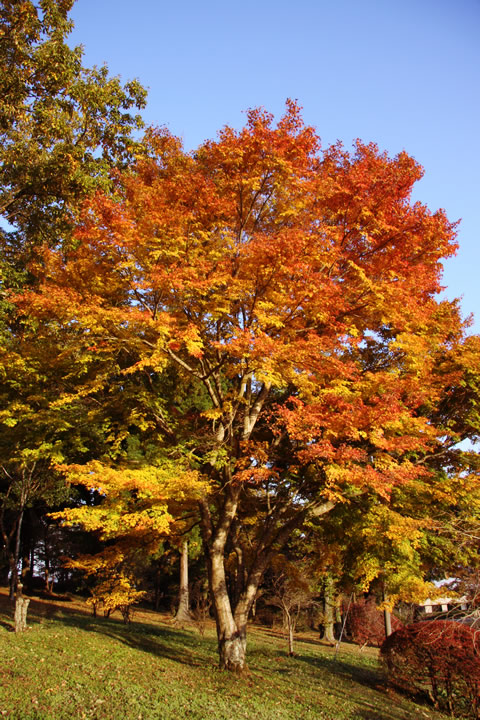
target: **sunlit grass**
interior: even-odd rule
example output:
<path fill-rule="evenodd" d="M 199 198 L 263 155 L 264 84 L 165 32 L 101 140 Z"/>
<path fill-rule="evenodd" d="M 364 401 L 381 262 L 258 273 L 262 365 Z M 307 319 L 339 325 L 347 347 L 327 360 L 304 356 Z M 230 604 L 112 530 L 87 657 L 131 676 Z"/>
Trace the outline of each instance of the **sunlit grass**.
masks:
<path fill-rule="evenodd" d="M 248 652 L 249 670 L 240 678 L 217 670 L 216 642 L 213 625 L 202 636 L 196 628 L 185 630 L 172 628 L 168 617 L 151 612 L 138 612 L 129 628 L 119 619 L 92 618 L 78 603 L 65 604 L 32 602 L 27 633 L 15 636 L 11 628 L 11 610 L 3 594 L 0 612 L 0 716 L 22 720 L 59 720 L 75 718 L 91 718 L 97 720 L 171 720 L 180 718 L 226 720 L 235 718 L 257 720 L 400 720 L 428 718 L 439 720 L 446 717 L 425 705 L 418 705 L 386 688 L 373 651 L 361 652 L 356 646 L 342 645 L 337 658 L 334 650 L 320 643 L 312 633 L 299 636 L 296 647 L 297 657 L 287 657 L 285 640 L 278 633 L 266 628 L 251 627 Z"/>

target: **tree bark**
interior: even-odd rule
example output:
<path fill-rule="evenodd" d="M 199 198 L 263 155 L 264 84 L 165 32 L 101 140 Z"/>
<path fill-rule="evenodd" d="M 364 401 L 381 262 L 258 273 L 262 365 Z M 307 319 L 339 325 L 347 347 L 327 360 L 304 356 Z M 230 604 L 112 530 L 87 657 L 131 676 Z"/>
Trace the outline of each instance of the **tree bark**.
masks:
<path fill-rule="evenodd" d="M 386 607 L 384 610 L 384 617 L 385 633 L 386 637 L 390 636 L 392 634 L 391 613 Z M 383 601 L 386 601 L 388 597 L 384 587 L 383 592 Z"/>
<path fill-rule="evenodd" d="M 233 614 L 229 596 L 227 591 L 223 552 L 221 553 L 212 553 L 211 560 L 211 582 L 217 629 L 219 660 L 220 668 L 238 673 L 242 673 L 245 667 L 246 647 L 246 618 L 241 616 L 236 619 Z"/>
<path fill-rule="evenodd" d="M 214 528 L 207 501 L 200 501 L 200 508 L 202 523 L 202 531 L 206 553 L 208 574 L 211 597 L 213 602 L 216 624 L 220 668 L 239 673 L 243 671 L 245 666 L 246 644 L 246 623 L 242 617 L 238 625 L 234 616 L 227 588 L 225 566 L 225 548 L 232 522 L 236 514 L 241 487 L 233 485 L 230 477 L 226 477 L 226 495 L 222 506 L 219 512 L 218 523 Z"/>
<path fill-rule="evenodd" d="M 243 633 L 237 630 L 233 632 L 226 632 L 219 637 L 219 660 L 220 668 L 229 671 L 240 674 L 244 672 L 246 666 L 245 662 L 246 658 L 246 632 Z"/>
<path fill-rule="evenodd" d="M 25 598 L 22 593 L 23 588 L 21 583 L 18 582 L 15 603 L 15 616 L 14 614 L 15 630 L 16 633 L 27 630 L 27 620 L 26 622 L 28 607 L 30 602 L 30 598 Z"/>
<path fill-rule="evenodd" d="M 384 613 L 385 633 L 386 637 L 387 637 L 392 634 L 391 615 L 390 611 L 386 609 L 385 608 Z"/>
<path fill-rule="evenodd" d="M 218 510 L 217 523 L 214 527 L 208 503 L 204 500 L 200 501 L 201 526 L 206 556 L 210 590 L 216 621 L 220 668 L 241 673 L 245 667 L 247 636 L 247 623 L 250 611 L 255 601 L 260 583 L 275 551 L 284 545 L 293 530 L 300 526 L 307 516 L 314 515 L 319 516 L 329 512 L 334 506 L 332 501 L 320 502 L 287 517 L 279 511 L 276 518 L 271 517 L 265 525 L 253 559 L 247 573 L 243 574 L 245 587 L 237 601 L 233 603 L 228 592 L 225 567 L 225 551 L 227 539 L 232 540 L 235 549 L 240 546 L 235 541 L 235 522 L 241 487 L 233 482 L 228 470 L 225 470 L 224 485 L 225 495 L 223 504 Z"/>
<path fill-rule="evenodd" d="M 335 640 L 334 632 L 335 612 L 334 586 L 332 577 L 328 575 L 325 581 L 324 598 L 324 618 L 322 639 L 330 644 L 335 645 Z"/>
<path fill-rule="evenodd" d="M 287 616 L 288 636 L 288 648 L 289 652 L 288 653 L 290 657 L 294 657 L 294 631 L 293 622 L 290 612 Z"/>
<path fill-rule="evenodd" d="M 188 569 L 188 541 L 184 540 L 182 547 L 182 551 L 180 559 L 180 576 L 179 599 L 179 603 L 175 619 L 175 624 L 187 623 L 191 622 L 192 618 L 189 607 L 189 592 Z"/>
<path fill-rule="evenodd" d="M 20 556 L 20 549 L 21 533 L 24 511 L 24 506 L 22 505 L 18 518 L 16 530 L 14 552 L 11 561 L 10 595 L 11 600 L 15 599 L 15 594 L 18 583 L 18 567 Z"/>

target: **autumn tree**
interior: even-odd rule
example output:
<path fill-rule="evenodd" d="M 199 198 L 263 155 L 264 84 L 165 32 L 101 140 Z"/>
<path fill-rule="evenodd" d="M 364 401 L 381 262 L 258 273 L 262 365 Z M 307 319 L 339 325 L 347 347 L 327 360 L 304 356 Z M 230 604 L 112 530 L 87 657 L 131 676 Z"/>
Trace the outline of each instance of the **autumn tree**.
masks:
<path fill-rule="evenodd" d="M 456 336 L 451 334 L 447 342 L 437 348 L 430 374 L 431 396 L 419 410 L 436 429 L 443 440 L 427 452 L 416 457 L 418 470 L 428 467 L 428 473 L 419 472 L 410 482 L 393 489 L 388 498 L 372 497 L 362 500 L 356 514 L 352 539 L 356 536 L 355 558 L 352 569 L 366 591 L 372 581 L 384 587 L 393 605 L 397 600 L 418 602 L 435 592 L 430 581 L 463 574 L 464 567 L 478 567 L 478 555 L 473 528 L 478 525 L 480 507 L 479 458 L 473 447 L 480 437 L 480 419 L 478 412 L 480 353 L 479 337 L 466 335 L 459 323 Z"/>
<path fill-rule="evenodd" d="M 478 409 L 478 402 L 480 387 L 480 337 L 470 335 L 460 344 L 453 344 L 440 357 L 435 370 L 436 379 L 444 388 L 442 400 L 437 407 L 428 408 L 431 420 L 443 428 L 443 445 L 424 460 L 431 470 L 431 476 L 437 480 L 422 484 L 426 492 L 423 502 L 415 502 L 419 494 L 419 488 L 410 498 L 410 508 L 414 505 L 418 517 L 428 516 L 429 544 L 426 564 L 433 577 L 457 577 L 459 581 L 457 588 L 460 595 L 466 594 L 473 599 L 475 580 L 480 572 L 478 545 L 478 526 L 480 511 L 480 457 L 475 447 L 480 442 L 480 415 Z"/>
<path fill-rule="evenodd" d="M 61 473 L 54 468 L 54 463 L 64 459 L 66 451 L 74 454 L 82 447 L 81 434 L 81 419 L 83 406 L 71 412 L 55 407 L 54 403 L 58 396 L 57 372 L 59 377 L 65 375 L 66 367 L 59 358 L 61 351 L 51 336 L 47 345 L 32 334 L 21 332 L 18 327 L 15 333 L 5 333 L 4 341 L 0 347 L 0 398 L 1 402 L 0 421 L 0 530 L 2 541 L 2 549 L 10 571 L 10 584 L 12 597 L 17 584 L 22 532 L 25 521 L 29 519 L 26 511 L 41 500 L 48 507 L 68 498 Z M 72 432 L 75 417 L 80 433 Z"/>
<path fill-rule="evenodd" d="M 67 450 L 66 436 L 76 416 L 78 422 L 87 415 L 74 405 L 55 408 L 52 402 L 58 398 L 60 382 L 63 392 L 74 383 L 74 372 L 84 380 L 88 370 L 70 362 L 70 371 L 65 372 L 65 346 L 71 346 L 66 336 L 61 337 L 51 326 L 47 342 L 42 341 L 42 321 L 17 312 L 6 296 L 10 289 L 35 284 L 35 274 L 29 266 L 42 262 L 37 250 L 44 245 L 59 247 L 68 244 L 79 208 L 85 197 L 96 189 L 110 187 L 112 169 L 123 167 L 141 148 L 132 135 L 143 125 L 137 112 L 145 104 L 145 90 L 135 81 L 122 86 L 118 78 L 110 77 L 106 67 L 87 69 L 82 62 L 82 49 L 69 47 L 67 40 L 72 24 L 68 15 L 74 0 L 42 0 L 37 4 L 27 0 L 0 0 L 0 215 L 3 220 L 0 227 L 0 383 L 2 440 L 0 444 L 0 526 L 4 552 L 9 560 L 13 590 L 16 580 L 22 523 L 25 519 L 25 509 L 38 499 L 53 501 L 63 481 L 52 465 L 64 457 Z M 74 433 L 76 439 L 69 438 L 72 461 L 80 446 L 79 433 Z"/>
<path fill-rule="evenodd" d="M 87 554 L 82 553 L 67 560 L 67 567 L 81 572 L 95 581 L 90 584 L 92 606 L 102 603 L 106 610 L 120 609 L 127 619 L 130 606 L 146 595 L 144 591 L 138 590 L 143 575 L 151 557 L 157 553 L 165 537 L 178 531 L 182 515 L 201 497 L 207 497 L 209 490 L 208 483 L 198 477 L 198 472 L 182 466 L 182 459 L 178 458 L 174 464 L 165 457 L 160 468 L 152 459 L 147 463 L 133 460 L 130 456 L 115 468 L 107 466 L 107 462 L 93 461 L 84 465 L 70 465 L 62 467 L 70 483 L 83 486 L 101 495 L 105 499 L 94 507 L 82 506 L 68 508 L 51 515 L 67 526 L 79 526 L 96 534 L 102 545 L 100 552 Z"/>
<path fill-rule="evenodd" d="M 192 388 L 190 405 L 163 407 L 165 424 L 175 419 L 174 438 L 158 430 L 158 446 L 180 447 L 183 461 L 208 481 L 211 493 L 197 501 L 217 626 L 220 666 L 236 671 L 244 668 L 248 614 L 269 561 L 297 527 L 315 516 L 319 520 L 340 503 L 372 493 L 387 499 L 393 490 L 431 472 L 418 458 L 441 448 L 443 440 L 434 415 L 443 394 L 431 378 L 438 349 L 454 342 L 460 321 L 454 307 L 435 298 L 440 289 L 441 261 L 455 251 L 455 229 L 442 211 L 430 212 L 423 204 L 410 202 L 411 187 L 423 175 L 420 166 L 404 152 L 392 159 L 375 147 L 357 142 L 352 154 L 338 144 L 322 151 L 317 133 L 303 124 L 298 107 L 291 101 L 277 126 L 264 110 L 250 110 L 244 129 L 223 128 L 218 137 L 188 154 L 168 131 L 150 131 L 147 140 L 152 158 L 140 159 L 132 170 L 118 176 L 114 194 L 97 193 L 86 205 L 71 249 L 44 248 L 38 291 L 17 296 L 15 302 L 25 312 L 49 318 L 60 327 L 75 326 L 83 351 L 111 358 L 122 356 L 123 368 L 115 383 L 119 393 L 125 378 L 145 373 L 154 381 L 175 372 L 177 385 Z M 236 565 L 234 589 L 226 569 Z"/>

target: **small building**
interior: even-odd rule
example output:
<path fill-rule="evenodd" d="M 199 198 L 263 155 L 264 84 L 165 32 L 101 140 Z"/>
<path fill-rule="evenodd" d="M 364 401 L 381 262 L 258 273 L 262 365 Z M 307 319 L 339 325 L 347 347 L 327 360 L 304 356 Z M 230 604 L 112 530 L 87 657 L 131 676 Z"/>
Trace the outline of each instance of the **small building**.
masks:
<path fill-rule="evenodd" d="M 467 600 L 465 596 L 458 598 L 442 597 L 436 598 L 432 600 L 427 598 L 424 603 L 420 603 L 419 606 L 420 610 L 426 614 L 430 614 L 440 612 L 447 612 L 455 610 L 467 610 Z"/>

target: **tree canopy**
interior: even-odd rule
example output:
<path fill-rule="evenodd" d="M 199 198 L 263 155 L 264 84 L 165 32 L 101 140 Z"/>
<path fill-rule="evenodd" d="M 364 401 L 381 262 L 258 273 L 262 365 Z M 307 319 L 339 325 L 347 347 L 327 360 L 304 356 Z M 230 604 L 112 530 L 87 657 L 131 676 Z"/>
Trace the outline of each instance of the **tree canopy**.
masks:
<path fill-rule="evenodd" d="M 468 341 L 456 304 L 438 300 L 443 259 L 456 252 L 455 227 L 444 213 L 410 201 L 412 187 L 423 171 L 405 152 L 391 159 L 374 145 L 358 143 L 351 154 L 338 144 L 323 150 L 315 130 L 304 125 L 298 105 L 290 101 L 278 124 L 264 109 L 250 110 L 244 129 L 226 128 L 191 154 L 166 130 L 150 130 L 146 137 L 147 151 L 134 165 L 115 175 L 113 190 L 98 190 L 85 201 L 73 244 L 60 250 L 45 243 L 33 271 L 39 285 L 12 298 L 20 312 L 36 319 L 38 336 L 68 332 L 72 341 L 67 351 L 72 361 L 97 370 L 83 374 L 73 393 L 64 392 L 64 402 L 100 396 L 106 386 L 120 398 L 135 383 L 142 388 L 142 421 L 131 416 L 125 435 L 141 436 L 142 422 L 150 427 L 149 442 L 156 446 L 154 466 L 176 476 L 174 457 L 209 484 L 208 496 L 196 497 L 215 611 L 222 668 L 241 669 L 244 665 L 247 617 L 266 567 L 292 531 L 308 520 L 318 522 L 332 509 L 364 496 L 388 505 L 395 490 L 417 483 L 441 483 L 444 476 L 477 478 L 468 456 L 454 450 L 459 439 L 479 436 L 473 391 L 478 371 L 478 343 Z M 126 455 L 115 464 L 119 478 L 142 472 L 146 456 L 133 460 Z M 226 561 L 234 557 L 236 586 L 227 583 Z M 471 392 L 469 410 L 459 399 Z"/>

